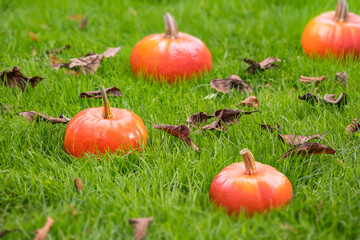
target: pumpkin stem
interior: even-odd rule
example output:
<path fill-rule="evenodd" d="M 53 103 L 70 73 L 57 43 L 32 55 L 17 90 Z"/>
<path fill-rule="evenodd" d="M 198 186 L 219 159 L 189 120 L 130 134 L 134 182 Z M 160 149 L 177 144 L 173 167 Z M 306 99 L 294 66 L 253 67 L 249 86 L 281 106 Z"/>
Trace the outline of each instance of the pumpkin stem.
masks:
<path fill-rule="evenodd" d="M 100 86 L 100 89 L 103 101 L 104 107 L 103 116 L 102 114 L 103 118 L 108 119 L 113 117 L 113 115 L 112 115 L 110 110 L 110 106 L 107 96 L 104 86 Z"/>
<path fill-rule="evenodd" d="M 163 37 L 171 39 L 175 39 L 179 38 L 179 33 L 178 28 L 176 22 L 174 18 L 170 13 L 166 13 L 164 17 L 166 30 L 165 32 L 165 36 Z"/>
<path fill-rule="evenodd" d="M 346 0 L 338 0 L 337 7 L 336 6 L 335 16 L 334 18 L 336 21 L 345 22 L 348 20 L 348 12 L 349 14 L 348 6 L 346 2 Z"/>
<path fill-rule="evenodd" d="M 250 175 L 254 174 L 256 170 L 255 161 L 255 160 L 252 154 L 249 149 L 246 148 L 242 150 L 241 149 L 240 153 L 243 159 L 245 165 L 246 173 L 246 174 Z"/>

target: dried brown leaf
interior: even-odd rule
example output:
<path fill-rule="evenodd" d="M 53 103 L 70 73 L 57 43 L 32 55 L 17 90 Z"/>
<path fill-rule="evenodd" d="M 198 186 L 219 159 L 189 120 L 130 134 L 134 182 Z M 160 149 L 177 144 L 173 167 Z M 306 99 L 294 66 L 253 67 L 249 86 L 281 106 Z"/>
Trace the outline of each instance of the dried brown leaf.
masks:
<path fill-rule="evenodd" d="M 188 145 L 190 146 L 197 151 L 200 149 L 192 142 L 192 141 L 189 136 L 191 131 L 189 127 L 183 124 L 177 125 L 170 125 L 160 124 L 156 124 L 149 122 L 154 125 L 152 126 L 156 129 L 159 129 L 164 131 L 182 140 Z"/>
<path fill-rule="evenodd" d="M 11 71 L 6 71 L 0 72 L 0 78 L 5 85 L 6 86 L 14 88 L 18 87 L 20 90 L 24 92 L 26 85 L 29 84 L 32 88 L 36 86 L 43 78 L 38 76 L 32 77 L 25 77 L 21 72 L 19 68 L 15 66 Z"/>
<path fill-rule="evenodd" d="M 208 115 L 204 112 L 198 112 L 200 113 L 196 113 L 189 116 L 186 121 L 190 126 L 195 127 L 200 127 L 202 125 L 207 123 L 208 119 L 215 117 L 211 115 Z"/>
<path fill-rule="evenodd" d="M 300 82 L 309 83 L 315 82 L 318 83 L 322 81 L 326 80 L 325 76 L 315 77 L 310 77 L 300 76 Z"/>
<path fill-rule="evenodd" d="M 102 98 L 101 91 L 99 90 L 95 90 L 97 91 L 91 91 L 80 93 L 79 98 L 94 98 L 94 99 L 98 98 Z M 115 87 L 110 87 L 112 88 L 106 88 L 105 90 L 108 97 L 122 97 L 122 93 L 121 93 L 120 89 L 119 89 Z"/>
<path fill-rule="evenodd" d="M 277 62 L 281 62 L 282 60 L 277 58 L 271 57 L 269 57 L 267 58 L 261 62 L 260 63 L 254 60 L 245 58 L 242 60 L 250 65 L 246 70 L 249 73 L 253 74 L 259 70 L 272 69 L 275 67 L 277 67 L 279 66 L 275 63 Z"/>
<path fill-rule="evenodd" d="M 290 156 L 295 156 L 293 155 L 301 156 L 319 154 L 335 154 L 336 152 L 337 151 L 328 146 L 322 144 L 310 142 L 308 142 L 306 143 L 297 145 L 293 148 L 291 149 L 282 156 L 282 159 L 284 159 Z"/>
<path fill-rule="evenodd" d="M 341 84 L 345 87 L 343 88 L 348 87 L 348 82 L 347 75 L 345 71 L 341 71 L 343 72 L 336 73 L 335 81 L 337 82 L 341 82 Z"/>
<path fill-rule="evenodd" d="M 52 124 L 63 123 L 67 123 L 72 119 L 70 119 L 63 115 L 60 115 L 59 118 L 56 118 L 49 116 L 44 115 L 44 114 L 33 111 L 24 111 L 22 112 L 16 113 L 12 116 L 17 115 L 19 115 L 24 117 L 31 122 L 35 121 L 39 121 L 41 120 L 47 122 L 51 122 Z"/>
<path fill-rule="evenodd" d="M 88 21 L 87 17 L 84 17 L 81 21 L 79 25 L 79 29 L 81 30 L 85 28 L 87 25 L 87 21 Z"/>
<path fill-rule="evenodd" d="M 147 217 L 145 218 L 133 218 L 129 219 L 129 222 L 132 226 L 134 230 L 134 239 L 137 240 L 141 240 L 145 239 L 147 231 L 147 230 L 151 224 L 154 219 L 153 217 Z"/>
<path fill-rule="evenodd" d="M 273 125 L 263 124 L 257 124 L 260 125 L 261 128 L 270 132 L 280 131 L 281 129 L 281 127 L 279 123 L 277 123 L 277 127 L 271 126 Z"/>
<path fill-rule="evenodd" d="M 251 107 L 256 109 L 259 103 L 258 99 L 254 96 L 249 96 L 249 97 L 238 104 L 236 105 L 241 105 Z"/>
<path fill-rule="evenodd" d="M 324 99 L 320 99 L 314 95 L 310 93 L 308 93 L 300 97 L 299 95 L 299 99 L 301 100 L 304 100 L 311 103 L 320 103 L 320 102 L 328 104 L 335 105 L 339 107 L 343 105 L 347 104 L 347 98 L 345 94 L 343 93 L 342 92 L 336 100 L 334 94 L 326 94 L 324 97 Z"/>
<path fill-rule="evenodd" d="M 37 52 L 35 48 L 34 47 L 30 47 L 32 48 L 32 55 L 35 56 L 36 56 Z"/>
<path fill-rule="evenodd" d="M 74 181 L 74 184 L 77 190 L 79 191 L 83 191 L 84 187 L 82 181 L 79 177 L 76 177 Z"/>
<path fill-rule="evenodd" d="M 35 34 L 31 31 L 28 32 L 28 33 L 30 37 L 31 37 L 33 41 L 38 42 L 38 39 Z"/>
<path fill-rule="evenodd" d="M 238 76 L 233 74 L 234 75 L 230 75 L 227 79 L 214 79 L 210 82 L 210 86 L 216 90 L 223 93 L 230 93 L 231 89 L 234 88 L 242 92 L 247 92 L 251 93 L 253 91 L 249 84 L 244 81 L 239 77 Z"/>
<path fill-rule="evenodd" d="M 287 144 L 290 145 L 297 145 L 302 144 L 311 140 L 312 139 L 321 139 L 329 132 L 327 131 L 320 135 L 317 135 L 304 136 L 300 135 L 280 135 L 279 133 L 278 137 L 282 142 Z"/>
<path fill-rule="evenodd" d="M 64 63 L 65 62 L 61 59 L 57 58 L 52 54 L 49 54 L 51 64 L 53 65 L 58 64 Z"/>
<path fill-rule="evenodd" d="M 222 109 L 218 110 L 210 116 L 217 118 L 216 119 L 216 120 L 210 124 L 205 126 L 200 129 L 203 130 L 210 130 L 227 131 L 226 125 L 227 126 L 229 126 L 235 123 L 239 122 L 240 117 L 243 115 L 247 115 L 256 112 L 260 112 L 259 110 L 251 111 L 243 111 L 236 109 Z"/>
<path fill-rule="evenodd" d="M 45 240 L 47 238 L 47 234 L 48 234 L 54 222 L 54 220 L 50 217 L 48 217 L 46 222 L 43 228 L 39 229 L 35 231 L 35 235 L 34 240 Z"/>
<path fill-rule="evenodd" d="M 67 45 L 63 46 L 59 48 L 51 50 L 47 50 L 46 53 L 49 54 L 58 54 L 65 50 L 70 49 L 71 46 L 70 45 Z"/>
<path fill-rule="evenodd" d="M 350 135 L 352 135 L 356 132 L 360 130 L 360 123 L 358 122 L 358 118 L 355 118 L 352 123 L 347 126 L 345 132 L 346 133 Z"/>
<path fill-rule="evenodd" d="M 121 47 L 117 47 L 115 48 L 107 48 L 107 49 L 103 54 L 104 57 L 107 58 L 113 57 L 120 51 Z"/>

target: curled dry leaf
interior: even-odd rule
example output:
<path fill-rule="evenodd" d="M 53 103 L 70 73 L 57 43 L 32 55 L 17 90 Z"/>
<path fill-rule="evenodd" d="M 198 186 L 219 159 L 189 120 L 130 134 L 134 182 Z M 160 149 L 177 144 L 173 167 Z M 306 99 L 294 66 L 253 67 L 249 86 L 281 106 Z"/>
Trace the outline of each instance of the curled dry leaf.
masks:
<path fill-rule="evenodd" d="M 239 118 L 243 115 L 247 115 L 256 112 L 261 112 L 257 110 L 255 111 L 243 111 L 236 109 L 219 109 L 221 110 L 217 110 L 214 114 L 208 115 L 207 114 L 203 112 L 192 114 L 192 115 L 188 117 L 187 121 L 191 126 L 198 127 L 203 124 L 207 124 L 208 119 L 212 118 L 216 118 L 216 120 L 212 123 L 201 128 L 201 130 L 210 130 L 227 131 L 226 125 L 227 126 L 228 126 L 239 121 Z"/>
<path fill-rule="evenodd" d="M 300 76 L 300 82 L 309 83 L 316 82 L 317 84 L 321 82 L 322 81 L 326 80 L 325 76 L 315 77 L 310 77 Z"/>
<path fill-rule="evenodd" d="M 297 145 L 293 148 L 291 149 L 282 156 L 282 159 L 284 159 L 290 156 L 295 156 L 293 155 L 301 156 L 319 154 L 335 154 L 336 152 L 337 151 L 328 146 L 322 144 L 310 142 L 308 142 L 306 143 Z"/>
<path fill-rule="evenodd" d="M 39 229 L 35 231 L 35 235 L 34 240 L 45 240 L 54 222 L 54 220 L 50 217 L 48 217 L 46 222 L 43 228 Z"/>
<path fill-rule="evenodd" d="M 91 91 L 80 93 L 79 98 L 92 98 L 96 99 L 98 98 L 102 98 L 101 91 L 99 90 L 95 90 L 97 91 Z M 112 88 L 106 88 L 105 91 L 108 97 L 122 97 L 122 93 L 121 93 L 120 89 L 119 89 L 115 87 L 110 87 Z"/>
<path fill-rule="evenodd" d="M 49 54 L 58 54 L 65 50 L 70 49 L 71 46 L 70 45 L 67 45 L 63 46 L 59 48 L 52 50 L 47 50 L 46 53 Z"/>
<path fill-rule="evenodd" d="M 80 30 L 84 29 L 87 25 L 87 21 L 88 21 L 87 17 L 83 17 L 85 18 L 82 18 L 81 23 L 80 21 L 79 28 Z"/>
<path fill-rule="evenodd" d="M 253 74 L 259 70 L 272 69 L 275 67 L 277 67 L 279 66 L 275 63 L 277 62 L 281 62 L 282 60 L 277 58 L 271 57 L 269 57 L 267 58 L 261 62 L 260 63 L 254 60 L 245 58 L 244 57 L 243 61 L 250 65 L 246 70 L 249 73 Z"/>
<path fill-rule="evenodd" d="M 32 123 L 34 121 L 39 121 L 41 120 L 47 122 L 51 122 L 52 124 L 63 123 L 67 123 L 72 119 L 70 119 L 63 115 L 60 115 L 59 118 L 57 118 L 50 116 L 44 115 L 44 114 L 33 111 L 22 111 L 24 112 L 19 112 L 14 114 L 13 116 L 15 115 L 19 115 L 24 117 Z"/>
<path fill-rule="evenodd" d="M 336 73 L 335 81 L 337 82 L 341 82 L 341 84 L 345 87 L 343 88 L 348 87 L 348 82 L 347 75 L 345 71 L 341 71 L 343 72 Z"/>
<path fill-rule="evenodd" d="M 153 217 L 148 217 L 144 218 L 133 218 L 129 219 L 129 222 L 132 226 L 134 230 L 134 239 L 136 240 L 140 240 L 145 239 L 147 231 L 153 220 L 154 220 Z"/>
<path fill-rule="evenodd" d="M 329 132 L 327 131 L 320 135 L 317 135 L 304 136 L 300 135 L 280 135 L 279 133 L 278 137 L 282 142 L 287 144 L 290 145 L 297 145 L 302 144 L 309 141 L 309 140 L 314 139 L 321 139 Z"/>
<path fill-rule="evenodd" d="M 324 97 L 324 99 L 320 99 L 314 95 L 310 93 L 308 93 L 300 97 L 299 95 L 299 99 L 301 100 L 304 100 L 311 103 L 318 103 L 322 102 L 328 104 L 339 106 L 347 104 L 347 98 L 345 94 L 343 93 L 342 92 L 336 100 L 334 94 L 326 94 Z"/>
<path fill-rule="evenodd" d="M 360 130 L 360 125 L 358 121 L 358 118 L 355 118 L 352 123 L 347 126 L 345 132 L 346 133 L 350 135 L 350 136 L 354 134 L 356 132 Z"/>
<path fill-rule="evenodd" d="M 244 81 L 239 77 L 238 76 L 233 74 L 234 75 L 230 75 L 227 79 L 214 79 L 210 82 L 210 86 L 216 90 L 223 93 L 230 93 L 232 88 L 234 88 L 242 92 L 247 92 L 251 93 L 253 91 L 249 84 Z"/>
<path fill-rule="evenodd" d="M 84 187 L 82 181 L 79 177 L 76 177 L 74 181 L 74 184 L 77 190 L 79 191 L 83 191 Z"/>
<path fill-rule="evenodd" d="M 85 75 L 89 72 L 93 75 L 97 70 L 104 57 L 106 58 L 113 57 L 114 57 L 121 48 L 117 47 L 118 48 L 108 48 L 103 54 L 89 53 L 85 56 L 80 58 L 72 58 L 70 63 L 59 63 L 50 65 L 49 67 L 56 69 L 64 68 L 71 69 L 75 69 L 79 70 Z"/>
<path fill-rule="evenodd" d="M 258 108 L 257 107 L 259 103 L 258 99 L 254 96 L 249 96 L 249 97 L 238 104 L 236 105 L 241 105 L 250 107 L 254 108 Z"/>
<path fill-rule="evenodd" d="M 264 124 L 260 124 L 256 123 L 259 125 L 260 125 L 261 128 L 267 131 L 272 132 L 278 131 L 278 133 L 281 129 L 281 127 L 279 123 L 277 123 L 277 127 L 271 126 L 273 125 Z"/>
<path fill-rule="evenodd" d="M 28 33 L 30 37 L 31 37 L 33 41 L 38 42 L 38 39 L 35 34 L 31 31 L 28 32 Z"/>
<path fill-rule="evenodd" d="M 200 149 L 192 142 L 192 141 L 189 136 L 191 131 L 189 127 L 183 124 L 177 125 L 170 125 L 160 124 L 156 124 L 149 122 L 150 123 L 154 125 L 152 126 L 156 129 L 159 129 L 164 131 L 182 140 L 188 145 L 190 146 L 197 151 Z"/>
<path fill-rule="evenodd" d="M 19 68 L 15 66 L 11 71 L 6 71 L 0 72 L 0 78 L 5 85 L 6 86 L 14 88 L 18 87 L 20 90 L 24 92 L 26 85 L 29 84 L 32 88 L 36 86 L 43 78 L 38 76 L 32 77 L 25 77 L 21 72 Z"/>

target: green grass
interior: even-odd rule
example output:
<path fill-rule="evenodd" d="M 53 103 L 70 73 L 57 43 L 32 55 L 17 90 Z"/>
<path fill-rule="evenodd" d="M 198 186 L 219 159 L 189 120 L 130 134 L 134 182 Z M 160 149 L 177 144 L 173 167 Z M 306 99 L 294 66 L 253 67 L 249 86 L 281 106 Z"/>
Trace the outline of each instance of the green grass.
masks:
<path fill-rule="evenodd" d="M 223 1 L 125 1 L 94 0 L 88 1 L 40 1 L 2 0 L 0 4 L 0 71 L 8 70 L 17 65 L 27 77 L 38 75 L 46 78 L 37 86 L 21 91 L 0 86 L 0 103 L 14 105 L 15 109 L 0 115 L 0 229 L 21 229 L 8 235 L 4 239 L 33 239 L 33 231 L 44 224 L 48 215 L 56 221 L 47 239 L 131 239 L 133 231 L 127 219 L 134 217 L 154 216 L 155 220 L 149 229 L 147 239 L 355 239 L 360 237 L 360 169 L 358 161 L 360 138 L 348 138 L 344 132 L 345 128 L 359 113 L 360 88 L 359 83 L 359 61 L 310 60 L 302 53 L 300 38 L 306 23 L 319 13 L 333 9 L 336 1 L 285 0 Z M 63 147 L 66 125 L 54 125 L 42 122 L 32 124 L 20 116 L 10 116 L 17 111 L 36 111 L 53 116 L 65 115 L 71 117 L 85 108 L 100 106 L 102 100 L 78 99 L 79 92 L 98 89 L 101 84 L 106 87 L 117 86 L 122 90 L 124 98 L 110 98 L 110 104 L 114 107 L 130 109 L 142 117 L 149 134 L 149 142 L 145 153 L 122 156 L 104 156 L 101 164 L 91 155 L 82 162 L 65 153 Z M 284 208 L 249 218 L 242 215 L 237 218 L 227 216 L 225 212 L 216 209 L 209 203 L 208 194 L 211 181 L 222 168 L 241 159 L 238 152 L 246 147 L 251 150 L 258 161 L 272 166 L 285 174 L 293 185 L 294 199 Z M 213 65 L 211 72 L 197 81 L 170 86 L 134 79 L 129 63 L 129 57 L 133 46 L 143 37 L 149 34 L 164 31 L 163 14 L 168 11 L 174 15 L 181 31 L 196 36 L 204 41 L 212 53 Z M 201 111 L 209 113 L 222 108 L 232 108 L 249 95 L 234 91 L 227 95 L 219 93 L 213 100 L 204 98 L 215 92 L 208 84 L 212 78 L 223 78 L 235 73 L 251 85 L 260 102 L 259 109 L 263 112 L 242 117 L 239 123 L 231 126 L 226 133 L 211 131 L 191 134 L 191 138 L 202 150 L 198 153 L 179 140 L 159 130 L 154 130 L 148 122 L 177 125 L 184 122 L 189 115 Z M 82 56 L 88 52 L 102 52 L 108 47 L 122 46 L 121 50 L 116 57 L 104 60 L 96 74 L 89 76 L 69 76 L 64 71 L 41 67 L 50 63 L 45 51 L 70 43 L 71 49 L 58 55 L 63 59 Z M 319 134 L 329 130 L 328 135 L 321 142 L 339 150 L 335 155 L 318 155 L 277 160 L 290 148 L 279 141 L 275 133 L 266 133 L 256 123 L 265 122 L 269 124 L 281 123 L 283 134 Z M 329 79 L 321 84 L 315 95 L 322 96 L 327 93 L 339 94 L 344 89 L 333 81 L 335 72 L 347 71 L 350 86 L 345 90 L 350 102 L 343 108 L 317 106 L 298 100 L 298 96 L 314 90 L 315 84 L 303 84 L 298 81 L 300 75 L 316 76 L 324 75 Z M 261 60 L 269 56 L 285 59 L 280 68 L 250 75 L 245 72 L 247 65 L 237 59 L 245 57 Z M 78 30 L 78 23 L 67 19 L 71 14 L 82 14 L 88 16 L 88 27 Z M 83 180 L 86 189 L 81 193 L 76 192 L 73 181 L 77 175 Z M 360 14 L 360 1 L 349 0 L 350 10 Z M 40 40 L 35 43 L 28 35 L 28 31 L 33 31 Z M 80 214 L 74 216 L 69 206 L 74 206 Z M 31 46 L 37 50 L 37 56 L 33 57 Z M 271 82 L 273 87 L 259 87 Z"/>

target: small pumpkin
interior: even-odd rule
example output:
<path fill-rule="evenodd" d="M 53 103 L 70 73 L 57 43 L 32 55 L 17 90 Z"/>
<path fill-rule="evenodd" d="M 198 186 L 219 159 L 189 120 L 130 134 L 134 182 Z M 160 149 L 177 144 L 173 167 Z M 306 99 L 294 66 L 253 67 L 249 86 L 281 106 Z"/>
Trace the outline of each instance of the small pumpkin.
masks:
<path fill-rule="evenodd" d="M 218 207 L 222 207 L 226 209 L 229 215 L 235 214 L 236 215 L 243 211 L 251 216 L 255 213 L 263 212 L 275 207 L 279 207 L 288 203 L 293 198 L 293 190 L 290 182 L 285 175 L 279 172 L 273 167 L 255 161 L 251 152 L 247 149 L 243 149 L 240 153 L 244 161 L 238 163 L 234 163 L 226 167 L 216 176 L 212 182 L 209 195 L 211 202 L 214 202 Z"/>
<path fill-rule="evenodd" d="M 154 34 L 147 36 L 138 42 L 134 47 L 131 53 L 130 60 L 131 67 L 134 74 L 135 75 L 141 74 L 150 78 L 150 76 L 159 81 L 166 81 L 169 83 L 173 83 L 176 81 L 185 80 L 192 76 L 197 76 L 204 72 L 210 71 L 212 64 L 212 58 L 210 52 L 204 43 L 199 39 L 188 34 L 179 32 L 174 18 L 168 13 L 164 16 L 165 20 L 166 31 L 165 34 Z"/>
<path fill-rule="evenodd" d="M 64 146 L 66 152 L 76 157 L 81 157 L 87 153 L 98 154 L 103 154 L 107 152 L 115 152 L 126 153 L 132 150 L 136 150 L 141 151 L 145 146 L 148 139 L 148 136 L 145 125 L 140 117 L 131 111 L 125 109 L 111 108 L 108 101 L 104 87 L 102 85 L 100 88 L 103 100 L 104 107 L 92 108 L 85 109 L 74 116 L 68 124 L 65 135 Z"/>
<path fill-rule="evenodd" d="M 349 55 L 358 58 L 360 55 L 360 16 L 349 12 L 348 10 L 348 6 L 345 0 L 338 0 L 336 11 L 332 11 L 321 14 L 310 21 L 305 28 L 302 37 L 302 46 L 305 53 L 309 56 L 316 56 L 325 57 L 329 55 L 333 55 L 336 57 L 345 57 Z"/>

